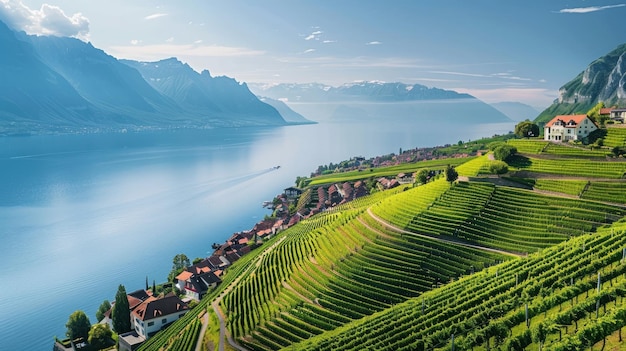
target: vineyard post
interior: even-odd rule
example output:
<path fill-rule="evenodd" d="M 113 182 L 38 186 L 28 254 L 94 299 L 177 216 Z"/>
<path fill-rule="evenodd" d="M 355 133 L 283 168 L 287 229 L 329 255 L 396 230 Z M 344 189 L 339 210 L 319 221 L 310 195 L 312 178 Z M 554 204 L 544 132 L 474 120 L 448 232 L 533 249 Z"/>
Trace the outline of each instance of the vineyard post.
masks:
<path fill-rule="evenodd" d="M 454 333 L 452 333 L 451 336 L 451 351 L 455 351 L 454 337 Z"/>
<path fill-rule="evenodd" d="M 526 325 L 528 329 L 530 325 L 529 321 L 528 304 L 526 301 L 525 308 L 525 315 Z"/>
<path fill-rule="evenodd" d="M 601 289 L 601 274 L 602 273 L 598 272 L 597 285 L 597 290 L 598 294 L 600 293 Z"/>

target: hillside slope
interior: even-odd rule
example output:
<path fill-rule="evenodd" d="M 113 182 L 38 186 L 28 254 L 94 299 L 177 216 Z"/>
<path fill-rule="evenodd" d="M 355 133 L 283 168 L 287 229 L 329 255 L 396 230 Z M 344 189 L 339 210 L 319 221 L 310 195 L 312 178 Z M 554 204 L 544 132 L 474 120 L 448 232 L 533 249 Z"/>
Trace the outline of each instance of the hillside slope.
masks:
<path fill-rule="evenodd" d="M 626 196 L 620 195 L 626 188 L 623 178 L 626 162 L 600 158 L 595 150 L 558 145 L 551 146 L 540 140 L 509 140 L 524 153 L 510 161 L 510 180 L 488 177 L 490 161 L 487 155 L 472 158 L 455 168 L 464 180 L 451 184 L 440 178 L 416 187 L 403 186 L 364 197 L 307 219 L 274 237 L 261 249 L 234 265 L 221 288 L 211 296 L 224 292 L 213 303 L 213 308 L 226 316 L 225 328 L 239 344 L 250 350 L 346 350 L 351 349 L 396 350 L 448 349 L 454 333 L 456 349 L 466 350 L 497 345 L 506 349 L 535 349 L 540 341 L 556 349 L 578 349 L 600 341 L 626 325 L 626 311 L 620 301 L 626 294 L 626 264 L 622 257 L 626 244 Z M 172 341 L 156 337 L 147 347 L 165 346 Z M 545 338 L 534 338 L 538 328 L 545 328 Z"/>
<path fill-rule="evenodd" d="M 604 102 L 606 106 L 626 106 L 626 44 L 623 44 L 604 56 L 594 61 L 582 72 L 559 89 L 559 98 L 536 118 L 534 122 L 544 124 L 556 115 L 581 113 L 585 113 L 599 102 Z"/>

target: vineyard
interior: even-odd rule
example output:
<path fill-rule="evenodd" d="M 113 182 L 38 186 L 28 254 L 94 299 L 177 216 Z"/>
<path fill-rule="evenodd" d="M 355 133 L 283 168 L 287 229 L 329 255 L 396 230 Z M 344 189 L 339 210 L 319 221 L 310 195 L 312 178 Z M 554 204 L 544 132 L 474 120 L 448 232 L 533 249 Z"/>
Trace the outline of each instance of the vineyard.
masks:
<path fill-rule="evenodd" d="M 626 325 L 626 219 L 626 181 L 622 181 L 626 166 L 621 160 L 605 160 L 606 151 L 559 145 L 535 140 L 507 140 L 522 153 L 507 161 L 512 174 L 505 179 L 487 176 L 490 158 L 486 155 L 455 161 L 457 173 L 478 181 L 447 182 L 442 175 L 423 185 L 380 191 L 320 213 L 284 231 L 228 269 L 221 286 L 174 325 L 142 345 L 141 350 L 194 350 L 201 325 L 200 317 L 216 300 L 226 318 L 226 330 L 241 347 L 251 350 L 488 350 L 494 348 L 504 350 L 578 350 L 595 346 L 600 349 L 607 338 L 620 344 L 622 327 Z M 372 176 L 368 171 L 315 177 L 310 184 L 360 179 Z M 436 162 L 419 162 L 405 169 L 434 168 L 448 164 Z M 523 178 L 515 178 L 518 171 L 526 171 Z"/>

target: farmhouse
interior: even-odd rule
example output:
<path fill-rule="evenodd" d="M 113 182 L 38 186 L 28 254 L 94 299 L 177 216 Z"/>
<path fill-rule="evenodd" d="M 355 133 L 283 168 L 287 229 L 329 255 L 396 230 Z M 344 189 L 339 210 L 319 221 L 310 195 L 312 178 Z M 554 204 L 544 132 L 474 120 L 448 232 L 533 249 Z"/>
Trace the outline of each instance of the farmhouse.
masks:
<path fill-rule="evenodd" d="M 544 128 L 544 139 L 550 141 L 560 141 L 581 140 L 589 135 L 594 130 L 598 129 L 594 122 L 585 115 L 560 115 L 555 117 L 546 124 Z"/>
<path fill-rule="evenodd" d="M 618 108 L 616 109 L 612 109 L 610 112 L 610 119 L 617 122 L 622 122 L 623 124 L 626 118 L 626 108 Z"/>
<path fill-rule="evenodd" d="M 137 334 L 146 339 L 152 336 L 157 332 L 180 318 L 189 310 L 188 306 L 174 294 L 171 294 L 158 298 L 152 296 L 142 303 L 131 313 L 132 323 Z"/>

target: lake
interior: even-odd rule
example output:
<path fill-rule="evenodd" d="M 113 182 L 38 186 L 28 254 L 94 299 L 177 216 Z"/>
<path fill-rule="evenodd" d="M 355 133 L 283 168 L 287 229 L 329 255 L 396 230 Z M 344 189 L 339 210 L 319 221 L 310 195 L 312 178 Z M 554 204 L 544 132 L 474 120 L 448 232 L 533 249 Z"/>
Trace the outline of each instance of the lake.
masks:
<path fill-rule="evenodd" d="M 184 252 L 190 259 L 211 255 L 211 243 L 224 241 L 234 232 L 249 229 L 269 212 L 260 205 L 293 184 L 296 176 L 307 176 L 321 164 L 336 163 L 354 156 L 370 157 L 409 148 L 438 145 L 506 133 L 514 128 L 514 122 L 482 125 L 436 124 L 432 122 L 380 120 L 376 122 L 325 122 L 320 124 L 269 128 L 250 128 L 215 130 L 181 130 L 134 133 L 15 137 L 0 138 L 0 279 L 0 341 L 9 350 L 51 350 L 54 336 L 63 338 L 68 317 L 75 310 L 83 310 L 95 323 L 95 312 L 104 298 L 113 301 L 119 284 L 124 284 L 128 292 L 145 287 L 145 280 L 163 282 L 171 269 L 173 256 Z"/>

